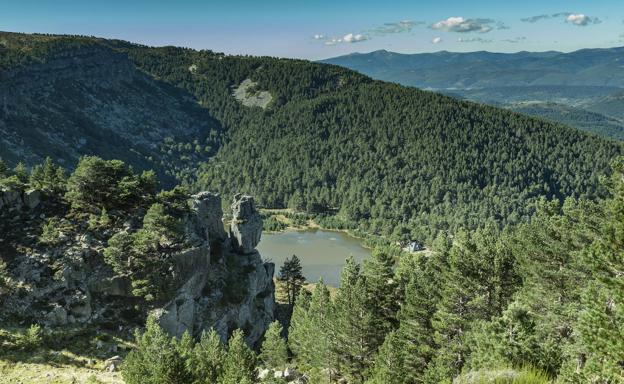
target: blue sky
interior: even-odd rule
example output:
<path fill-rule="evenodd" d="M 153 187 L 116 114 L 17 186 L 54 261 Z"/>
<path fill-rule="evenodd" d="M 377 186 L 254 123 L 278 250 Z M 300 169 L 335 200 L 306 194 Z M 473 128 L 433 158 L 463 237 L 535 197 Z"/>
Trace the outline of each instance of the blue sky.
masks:
<path fill-rule="evenodd" d="M 319 59 L 354 52 L 365 52 L 381 49 L 407 53 L 428 52 L 441 50 L 458 51 L 486 50 L 503 52 L 556 50 L 567 51 L 591 47 L 606 47 L 624 45 L 624 0 L 525 0 L 521 1 L 489 0 L 443 0 L 433 1 L 411 0 L 386 1 L 352 0 L 232 0 L 220 2 L 208 0 L 151 1 L 147 0 L 81 0 L 0 0 L 0 31 L 80 34 L 123 39 L 150 45 L 175 45 L 231 53 Z"/>

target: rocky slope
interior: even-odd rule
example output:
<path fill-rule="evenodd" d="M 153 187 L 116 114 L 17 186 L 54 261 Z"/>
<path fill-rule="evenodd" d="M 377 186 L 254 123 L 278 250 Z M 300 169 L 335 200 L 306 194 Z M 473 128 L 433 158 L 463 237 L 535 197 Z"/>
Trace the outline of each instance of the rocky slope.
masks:
<path fill-rule="evenodd" d="M 59 49 L 40 61 L 0 70 L 0 155 L 10 163 L 24 162 L 30 165 L 40 162 L 45 156 L 50 156 L 56 161 L 67 166 L 73 165 L 79 157 L 86 154 L 123 160 L 140 169 L 154 169 L 162 176 L 168 175 L 169 182 L 173 175 L 200 155 L 210 155 L 218 146 L 220 127 L 207 110 L 199 107 L 193 96 L 156 79 L 140 71 L 125 54 L 102 45 L 88 44 L 84 46 Z M 193 149 L 183 157 L 174 152 L 183 144 Z"/>
<path fill-rule="evenodd" d="M 232 205 L 234 217 L 228 234 L 223 227 L 221 201 L 218 195 L 205 192 L 192 196 L 189 200 L 189 214 L 184 219 L 186 248 L 172 255 L 172 272 L 175 282 L 170 300 L 153 306 L 147 305 L 143 299 L 133 294 L 132 285 L 127 276 L 115 274 L 104 262 L 102 253 L 106 239 L 112 233 L 95 233 L 75 224 L 68 215 L 58 223 L 58 238 L 55 245 L 42 245 L 36 241 L 45 218 L 63 209 L 62 203 L 39 191 L 5 191 L 0 192 L 0 252 L 7 265 L 6 272 L 11 288 L 0 287 L 0 319 L 4 321 L 40 323 L 52 327 L 74 324 L 89 324 L 113 328 L 140 325 L 150 311 L 157 317 L 164 328 L 173 335 L 180 336 L 186 331 L 197 337 L 205 329 L 215 328 L 224 340 L 236 328 L 244 329 L 249 344 L 256 344 L 273 318 L 274 306 L 273 264 L 264 262 L 255 248 L 261 237 L 262 221 L 252 198 L 239 195 Z M 129 217 L 123 229 L 130 231 L 135 225 L 135 218 Z"/>

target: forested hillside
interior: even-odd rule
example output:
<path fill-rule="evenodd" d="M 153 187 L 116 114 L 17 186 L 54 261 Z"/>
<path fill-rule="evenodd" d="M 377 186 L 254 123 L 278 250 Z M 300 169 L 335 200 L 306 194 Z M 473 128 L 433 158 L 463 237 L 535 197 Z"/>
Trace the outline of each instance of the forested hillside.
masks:
<path fill-rule="evenodd" d="M 0 161 L 0 319 L 0 374 L 20 381 L 35 362 L 71 369 L 117 371 L 126 384 L 160 383 L 334 383 L 365 384 L 510 383 L 624 383 L 623 309 L 624 169 L 621 144 L 517 113 L 374 80 L 341 67 L 295 60 L 234 56 L 173 47 L 153 48 L 103 39 L 1 33 L 0 38 L 0 95 L 18 95 L 19 104 L 7 98 L 0 113 L 1 153 L 8 161 Z M 252 196 L 234 195 L 228 233 L 224 231 L 221 197 L 208 192 L 191 195 L 189 188 L 221 192 L 225 201 L 236 191 L 254 195 L 264 207 L 289 207 L 312 213 L 319 222 L 360 230 L 378 240 L 371 257 L 360 266 L 349 257 L 343 270 L 340 288 L 330 291 L 321 280 L 308 291 L 294 256 L 273 281 L 273 266 L 255 251 L 264 224 Z M 405 253 L 391 241 L 401 238 L 426 240 L 429 250 Z M 288 292 L 280 324 L 275 319 L 275 283 Z M 133 170 L 153 166 L 171 180 L 159 185 L 155 172 Z M 106 157 L 85 156 L 66 167 L 57 164 L 94 152 Z M 176 179 L 185 185 L 159 190 Z M 128 162 L 109 160 L 120 152 Z M 36 159 L 48 154 L 56 158 L 37 163 Z"/>
<path fill-rule="evenodd" d="M 417 54 L 401 54 L 384 50 L 361 54 L 357 53 L 328 59 L 321 62 L 344 66 L 381 80 L 447 93 L 458 97 L 517 110 L 516 103 L 547 103 L 552 105 L 538 108 L 524 109 L 523 113 L 546 118 L 606 137 L 624 139 L 624 121 L 618 111 L 624 107 L 621 96 L 622 90 L 622 67 L 620 63 L 623 47 L 603 49 L 585 49 L 568 53 L 552 51 L 544 52 L 495 53 L 486 51 L 470 52 L 441 52 Z"/>
<path fill-rule="evenodd" d="M 197 134 L 167 136 L 165 123 L 138 133 L 140 139 L 162 130 L 160 153 L 147 158 L 157 159 L 172 174 L 197 187 L 231 194 L 239 191 L 252 194 L 266 207 L 289 207 L 318 213 L 336 215 L 347 225 L 357 226 L 369 233 L 431 239 L 440 231 L 479 227 L 492 220 L 496 226 L 526 221 L 534 211 L 534 202 L 541 197 L 562 199 L 568 196 L 593 198 L 604 194 L 597 177 L 607 170 L 608 161 L 622 150 L 619 145 L 580 133 L 569 128 L 498 109 L 455 100 L 440 95 L 376 81 L 346 69 L 304 61 L 223 55 L 211 52 L 169 47 L 153 48 L 100 39 L 2 34 L 6 54 L 3 67 L 26 73 L 52 57 L 73 55 L 85 45 L 125 59 L 155 82 L 171 86 L 195 99 L 195 103 L 215 121 L 217 128 L 197 126 Z M 270 103 L 264 108 L 246 106 L 233 96 L 234 90 L 246 79 L 251 80 L 250 94 L 270 94 Z M 50 123 L 49 128 L 63 134 L 63 126 Z M 36 126 L 28 125 L 21 132 L 30 132 Z M 110 87 L 109 92 L 116 94 L 120 88 Z"/>

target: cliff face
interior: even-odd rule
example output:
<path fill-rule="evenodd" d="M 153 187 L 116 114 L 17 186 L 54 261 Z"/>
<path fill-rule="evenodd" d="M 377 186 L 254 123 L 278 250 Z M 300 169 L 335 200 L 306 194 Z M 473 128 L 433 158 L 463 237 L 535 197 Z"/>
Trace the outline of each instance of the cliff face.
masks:
<path fill-rule="evenodd" d="M 45 195 L 32 191 L 11 193 L 4 191 L 0 196 L 0 255 L 6 266 L 12 289 L 5 289 L 0 285 L 0 321 L 35 322 L 54 327 L 70 324 L 91 324 L 116 328 L 140 325 L 150 311 L 157 317 L 162 327 L 172 335 L 180 336 L 186 331 L 198 337 L 203 330 L 215 328 L 224 341 L 235 328 L 243 329 L 250 345 L 257 344 L 273 318 L 274 304 L 273 264 L 263 262 L 259 253 L 254 249 L 260 239 L 261 221 L 252 198 L 245 196 L 235 200 L 232 207 L 235 212 L 245 212 L 236 216 L 230 231 L 239 237 L 233 237 L 224 231 L 220 196 L 205 192 L 189 198 L 189 213 L 184 219 L 186 248 L 171 256 L 172 263 L 171 270 L 174 282 L 170 300 L 155 307 L 145 304 L 144 299 L 134 295 L 128 276 L 114 274 L 102 257 L 106 241 L 64 219 L 58 223 L 59 233 L 56 244 L 42 247 L 35 240 L 46 215 L 59 209 L 57 203 L 47 200 Z M 244 250 L 235 245 L 241 241 L 250 246 Z M 130 218 L 125 226 L 129 229 L 135 224 Z"/>
<path fill-rule="evenodd" d="M 273 278 L 274 270 L 274 263 L 264 263 L 255 248 L 261 237 L 262 221 L 252 198 L 248 196 L 237 196 L 232 205 L 233 218 L 229 236 L 225 233 L 221 220 L 221 201 L 216 195 L 204 193 L 195 196 L 191 204 L 194 213 L 193 222 L 195 232 L 202 241 L 202 245 L 176 255 L 177 278 L 181 286 L 172 300 L 162 308 L 154 311 L 161 326 L 171 334 L 180 337 L 186 331 L 197 336 L 204 330 L 214 328 L 224 341 L 233 330 L 238 328 L 243 329 L 249 343 L 254 344 L 259 340 L 272 320 L 275 307 Z M 247 247 L 240 247 L 241 242 Z"/>

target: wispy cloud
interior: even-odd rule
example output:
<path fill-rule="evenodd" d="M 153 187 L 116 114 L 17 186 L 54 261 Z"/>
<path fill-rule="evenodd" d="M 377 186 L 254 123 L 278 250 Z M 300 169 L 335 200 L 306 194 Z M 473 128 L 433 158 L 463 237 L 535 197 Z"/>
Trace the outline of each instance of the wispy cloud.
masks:
<path fill-rule="evenodd" d="M 519 37 L 518 37 L 507 39 L 500 40 L 503 42 L 514 43 L 519 43 L 527 40 L 527 38 L 523 36 Z"/>
<path fill-rule="evenodd" d="M 493 25 L 495 21 L 491 19 L 478 18 L 474 19 L 466 19 L 462 17 L 448 17 L 450 18 L 435 23 L 430 26 L 431 29 L 449 32 L 467 33 L 472 32 L 485 33 L 489 32 L 494 28 Z"/>
<path fill-rule="evenodd" d="M 491 43 L 494 41 L 490 39 L 484 39 L 479 37 L 475 37 L 473 38 L 459 38 L 458 37 L 457 42 L 462 43 Z"/>
<path fill-rule="evenodd" d="M 599 24 L 603 21 L 596 17 L 591 17 L 581 13 L 561 12 L 560 13 L 550 14 L 545 14 L 533 16 L 521 19 L 521 21 L 531 23 L 535 23 L 544 20 L 555 19 L 560 18 L 564 18 L 565 22 L 578 26 L 587 26 L 591 24 Z"/>
<path fill-rule="evenodd" d="M 330 46 L 336 45 L 342 43 L 355 43 L 369 40 L 376 36 L 382 36 L 412 32 L 410 31 L 417 26 L 423 25 L 427 24 L 423 21 L 402 20 L 404 21 L 391 22 L 385 23 L 379 26 L 359 32 L 354 32 L 341 36 L 329 37 L 323 34 L 317 34 L 312 36 L 316 40 L 324 41 L 324 44 Z"/>
<path fill-rule="evenodd" d="M 440 37 L 436 37 L 432 39 L 431 43 L 434 44 L 438 44 L 442 42 L 444 40 Z"/>
<path fill-rule="evenodd" d="M 547 14 L 543 14 L 541 15 L 537 15 L 521 19 L 522 22 L 535 23 L 542 20 L 549 19 L 551 18 L 551 15 Z"/>
<path fill-rule="evenodd" d="M 404 20 L 402 21 L 385 23 L 368 31 L 369 32 L 376 35 L 381 36 L 392 34 L 404 33 L 411 32 L 414 27 L 426 24 L 425 22 L 421 21 Z"/>

